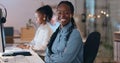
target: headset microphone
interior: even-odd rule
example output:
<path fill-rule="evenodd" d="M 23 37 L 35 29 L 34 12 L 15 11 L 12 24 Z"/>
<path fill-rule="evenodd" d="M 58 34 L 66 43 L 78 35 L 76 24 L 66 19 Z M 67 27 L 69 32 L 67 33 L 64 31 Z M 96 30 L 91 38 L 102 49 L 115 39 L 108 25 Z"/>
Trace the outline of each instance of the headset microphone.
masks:
<path fill-rule="evenodd" d="M 6 22 L 6 18 L 5 17 L 1 17 L 0 22 L 1 23 L 5 23 Z"/>

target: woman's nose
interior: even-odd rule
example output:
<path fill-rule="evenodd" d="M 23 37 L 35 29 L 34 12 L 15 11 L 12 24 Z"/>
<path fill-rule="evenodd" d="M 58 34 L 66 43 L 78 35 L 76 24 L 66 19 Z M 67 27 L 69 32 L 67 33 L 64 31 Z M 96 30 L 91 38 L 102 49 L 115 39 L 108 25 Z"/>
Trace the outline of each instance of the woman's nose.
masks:
<path fill-rule="evenodd" d="M 60 18 L 64 18 L 65 16 L 65 14 L 61 14 L 60 17 Z"/>

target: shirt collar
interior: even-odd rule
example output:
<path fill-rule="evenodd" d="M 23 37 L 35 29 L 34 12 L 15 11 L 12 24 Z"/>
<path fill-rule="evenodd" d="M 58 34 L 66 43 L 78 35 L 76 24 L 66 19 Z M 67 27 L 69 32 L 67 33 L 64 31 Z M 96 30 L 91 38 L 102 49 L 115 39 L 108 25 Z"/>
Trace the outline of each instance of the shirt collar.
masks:
<path fill-rule="evenodd" d="M 47 24 L 48 25 L 48 22 L 46 22 L 46 24 L 43 24 L 39 25 L 39 28 L 44 28 L 42 29 L 46 28 Z"/>
<path fill-rule="evenodd" d="M 66 32 L 67 32 L 72 25 L 72 23 L 70 22 L 62 28 L 61 27 L 60 31 L 65 33 Z"/>

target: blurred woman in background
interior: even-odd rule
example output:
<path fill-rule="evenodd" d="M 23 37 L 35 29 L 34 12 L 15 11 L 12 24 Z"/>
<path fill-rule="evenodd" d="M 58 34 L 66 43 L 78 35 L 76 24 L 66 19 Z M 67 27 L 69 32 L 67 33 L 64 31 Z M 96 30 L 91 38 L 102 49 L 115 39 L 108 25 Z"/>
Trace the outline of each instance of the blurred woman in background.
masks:
<path fill-rule="evenodd" d="M 18 45 L 18 47 L 25 49 L 29 49 L 29 48 L 34 50 L 36 52 L 42 57 L 40 58 L 44 58 L 45 54 L 45 50 L 46 50 L 49 39 L 52 33 L 53 33 L 51 28 L 49 27 L 48 22 L 50 22 L 51 18 L 52 20 L 53 13 L 52 8 L 48 5 L 44 5 L 46 6 L 43 6 L 37 9 L 35 13 L 36 21 L 37 24 L 39 24 L 39 26 L 36 32 L 35 36 L 31 42 L 30 44 L 24 45 Z"/>

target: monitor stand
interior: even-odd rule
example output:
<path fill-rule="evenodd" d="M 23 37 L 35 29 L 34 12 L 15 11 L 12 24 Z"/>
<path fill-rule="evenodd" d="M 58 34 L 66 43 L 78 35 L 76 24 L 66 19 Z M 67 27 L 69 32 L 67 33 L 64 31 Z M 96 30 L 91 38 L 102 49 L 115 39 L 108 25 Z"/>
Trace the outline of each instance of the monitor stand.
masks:
<path fill-rule="evenodd" d="M 2 52 L 2 54 L 5 50 L 5 45 L 6 41 L 5 43 L 5 37 L 3 25 L 4 24 L 0 23 L 0 52 Z"/>

